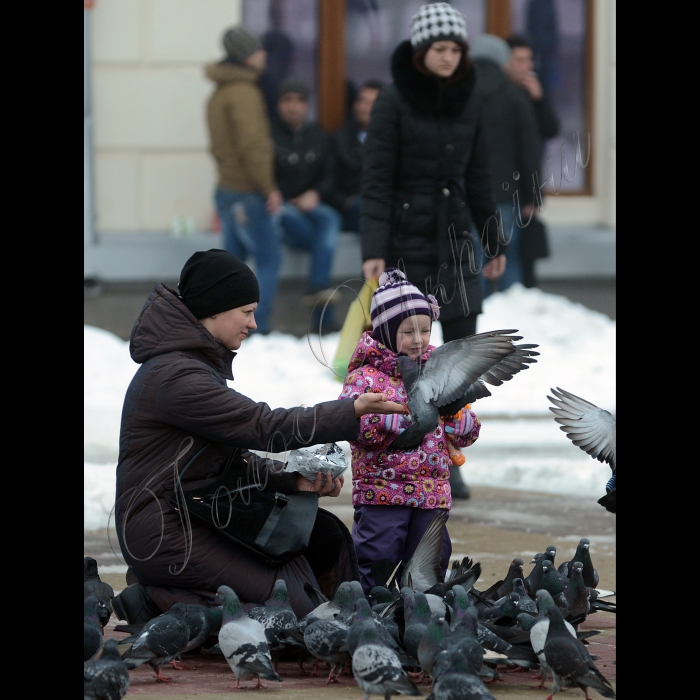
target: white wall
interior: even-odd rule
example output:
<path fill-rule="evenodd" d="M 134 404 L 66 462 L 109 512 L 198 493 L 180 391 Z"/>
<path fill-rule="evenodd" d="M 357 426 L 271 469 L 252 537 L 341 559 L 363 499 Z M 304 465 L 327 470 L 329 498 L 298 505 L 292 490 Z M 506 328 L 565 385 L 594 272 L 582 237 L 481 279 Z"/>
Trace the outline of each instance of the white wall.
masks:
<path fill-rule="evenodd" d="M 203 64 L 222 58 L 221 37 L 225 29 L 242 21 L 241 0 L 97 0 L 92 11 L 92 107 L 94 116 L 96 228 L 98 232 L 146 233 L 167 231 L 174 215 L 193 216 L 199 230 L 210 230 L 213 212 L 212 193 L 215 182 L 214 162 L 208 152 L 204 109 L 212 85 L 203 75 Z M 594 122 L 591 140 L 594 196 L 547 196 L 542 219 L 552 224 L 615 225 L 615 0 L 595 0 L 594 98 Z"/>
<path fill-rule="evenodd" d="M 241 0 L 97 0 L 92 11 L 92 63 L 97 231 L 143 232 L 168 230 L 173 215 L 193 216 L 200 230 L 210 229 L 213 214 L 212 193 L 215 182 L 214 164 L 208 152 L 208 140 L 205 125 L 205 104 L 212 85 L 203 74 L 203 64 L 222 58 L 221 38 L 225 30 L 241 21 Z"/>

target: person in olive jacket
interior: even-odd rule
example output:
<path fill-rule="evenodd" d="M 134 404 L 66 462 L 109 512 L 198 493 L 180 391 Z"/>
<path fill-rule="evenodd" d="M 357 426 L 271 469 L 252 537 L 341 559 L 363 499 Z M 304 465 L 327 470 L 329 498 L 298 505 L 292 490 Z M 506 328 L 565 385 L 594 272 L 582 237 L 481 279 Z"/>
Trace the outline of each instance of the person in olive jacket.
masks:
<path fill-rule="evenodd" d="M 268 117 L 259 79 L 266 66 L 267 54 L 258 36 L 243 26 L 228 28 L 222 40 L 227 55 L 222 61 L 205 65 L 205 75 L 216 85 L 206 104 L 206 115 L 210 141 L 210 151 L 215 160 L 218 177 L 214 197 L 221 225 L 224 247 L 244 261 L 252 254 L 261 286 L 261 297 L 258 312 L 258 333 L 269 334 L 271 327 L 272 307 L 278 283 L 278 274 L 282 256 L 274 219 L 282 204 L 282 196 L 274 180 L 273 148 Z"/>
<path fill-rule="evenodd" d="M 329 199 L 335 185 L 334 163 L 330 138 L 319 126 L 306 120 L 309 106 L 310 88 L 302 81 L 290 77 L 278 85 L 277 117 L 272 121 L 272 135 L 275 146 L 275 176 L 284 200 L 279 219 L 283 245 L 311 252 L 310 270 L 303 299 L 310 305 L 330 298 L 331 271 L 341 226 L 340 213 L 323 201 Z M 329 307 L 324 320 L 324 327 L 331 322 Z M 323 308 L 317 305 L 316 312 Z"/>
<path fill-rule="evenodd" d="M 440 321 L 445 342 L 476 333 L 477 319 L 482 310 L 482 292 L 479 278 L 482 262 L 474 233 L 482 238 L 488 256 L 483 262 L 483 274 L 497 279 L 505 269 L 504 243 L 499 236 L 486 139 L 484 135 L 481 100 L 475 88 L 475 74 L 468 58 L 466 26 L 463 15 L 446 3 L 424 5 L 411 21 L 411 39 L 398 44 L 391 58 L 392 83 L 382 88 L 374 105 L 365 144 L 360 225 L 364 277 L 377 279 L 386 266 L 403 268 L 409 280 L 425 293 L 437 296 L 442 307 Z"/>
<path fill-rule="evenodd" d="M 185 529 L 179 512 L 171 505 L 176 477 L 180 474 L 184 491 L 216 482 L 233 450 L 237 447 L 253 472 L 241 475 L 243 485 L 255 479 L 268 491 L 287 493 L 308 489 L 322 496 L 338 496 L 344 479 L 325 480 L 320 472 L 315 483 L 294 472 L 284 472 L 282 462 L 257 456 L 249 449 L 277 453 L 321 443 L 358 439 L 359 418 L 366 413 L 403 413 L 406 409 L 380 393 L 367 393 L 355 400 L 332 400 L 309 407 L 271 409 L 266 403 L 254 401 L 231 388 L 233 360 L 243 341 L 256 328 L 255 315 L 261 293 L 256 277 L 244 263 L 227 251 L 214 249 L 194 253 L 183 266 L 177 291 L 159 282 L 149 296 L 133 328 L 129 346 L 132 359 L 140 365 L 127 390 L 123 405 L 116 479 L 115 523 L 130 585 L 113 599 L 116 615 L 130 624 L 144 622 L 178 602 L 216 606 L 215 594 L 221 584 L 233 588 L 244 603 L 262 604 L 270 598 L 276 579 L 285 579 L 293 611 L 301 617 L 315 607 L 303 588 L 306 582 L 331 597 L 341 582 L 358 578 L 357 563 L 350 534 L 342 522 L 326 510 L 319 510 L 307 553 L 276 569 L 249 553 L 208 525 L 191 519 Z M 206 445 L 209 449 L 183 472 L 185 465 Z"/>

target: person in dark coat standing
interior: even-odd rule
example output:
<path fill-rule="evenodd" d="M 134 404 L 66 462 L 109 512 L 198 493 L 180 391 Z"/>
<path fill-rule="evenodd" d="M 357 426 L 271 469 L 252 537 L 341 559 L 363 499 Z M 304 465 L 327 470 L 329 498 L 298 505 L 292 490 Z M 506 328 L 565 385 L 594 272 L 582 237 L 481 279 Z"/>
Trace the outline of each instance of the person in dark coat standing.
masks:
<path fill-rule="evenodd" d="M 335 186 L 327 202 L 342 214 L 342 230 L 359 233 L 360 197 L 363 157 L 363 148 L 373 106 L 378 94 L 384 83 L 377 79 L 369 79 L 362 84 L 353 102 L 352 109 L 352 116 L 344 126 L 333 134 L 333 144 L 335 164 Z"/>
<path fill-rule="evenodd" d="M 484 132 L 481 99 L 475 88 L 475 74 L 468 56 L 466 23 L 462 14 L 446 2 L 423 5 L 411 20 L 411 38 L 398 44 L 391 57 L 392 83 L 382 88 L 373 109 L 365 145 L 360 226 L 364 278 L 378 278 L 387 266 L 399 268 L 425 295 L 434 294 L 441 306 L 440 324 L 445 342 L 477 333 L 477 317 L 482 311 L 480 238 L 487 253 L 482 272 L 488 278 L 498 279 L 506 269 L 504 241 L 499 239 L 497 208 L 493 193 L 488 148 Z M 456 468 L 451 477 L 453 498 L 470 496 Z"/>
<path fill-rule="evenodd" d="M 503 68 L 510 58 L 510 49 L 506 41 L 494 35 L 482 34 L 471 45 L 470 53 L 476 73 L 476 84 L 483 101 L 484 117 L 484 130 L 489 149 L 494 195 L 498 203 L 499 217 L 508 246 L 506 256 L 507 264 L 505 273 L 497 280 L 482 279 L 484 297 L 495 291 L 504 291 L 514 284 L 523 282 L 520 249 L 521 233 L 534 213 L 535 194 L 533 176 L 538 170 L 540 153 L 538 130 L 533 107 L 525 94 L 510 81 Z"/>
<path fill-rule="evenodd" d="M 343 484 L 342 477 L 322 484 L 320 472 L 315 483 L 293 472 L 284 472 L 282 462 L 257 456 L 250 449 L 275 453 L 320 443 L 358 439 L 359 418 L 366 413 L 405 412 L 404 407 L 379 394 L 367 393 L 355 400 L 333 400 L 308 407 L 272 409 L 235 391 L 226 382 L 233 380 L 232 362 L 243 341 L 256 327 L 254 316 L 261 296 L 256 276 L 244 263 L 227 251 L 214 249 L 194 253 L 183 266 L 177 291 L 159 282 L 149 296 L 133 328 L 129 346 L 132 359 L 140 365 L 127 390 L 123 406 L 116 478 L 115 526 L 130 580 L 137 579 L 112 600 L 117 617 L 135 625 L 169 609 L 176 602 L 216 605 L 215 596 L 219 585 L 231 586 L 244 603 L 263 603 L 270 598 L 276 579 L 285 580 L 294 612 L 301 617 L 315 607 L 303 588 L 307 582 L 330 597 L 341 582 L 359 578 L 350 532 L 337 517 L 319 509 L 307 553 L 276 569 L 249 553 L 208 525 L 191 519 L 185 528 L 180 514 L 171 504 L 178 473 L 184 490 L 211 485 L 220 476 L 232 452 L 237 449 L 250 468 L 241 475 L 242 487 L 256 479 L 265 491 L 288 493 L 308 489 L 322 496 L 338 496 Z M 208 444 L 208 449 L 184 470 L 185 465 Z"/>
<path fill-rule="evenodd" d="M 282 243 L 292 248 L 311 252 L 311 264 L 304 297 L 305 303 L 315 308 L 311 328 L 318 328 L 321 312 L 326 301 L 337 301 L 337 295 L 333 296 L 330 284 L 333 259 L 340 232 L 341 220 L 340 213 L 323 201 L 330 197 L 335 185 L 334 163 L 330 137 L 316 124 L 306 121 L 310 88 L 302 81 L 290 77 L 278 85 L 277 117 L 272 124 L 272 135 L 275 146 L 275 176 L 284 199 L 279 221 L 282 232 Z M 323 314 L 323 330 L 335 330 L 330 305 Z"/>
<path fill-rule="evenodd" d="M 544 91 L 544 87 L 538 76 L 534 71 L 533 47 L 525 36 L 513 35 L 507 39 L 510 49 L 510 58 L 504 68 L 514 84 L 518 86 L 530 100 L 533 106 L 539 131 L 538 144 L 541 152 L 538 160 L 540 168 L 539 187 L 543 186 L 548 174 L 543 158 L 546 141 L 558 135 L 560 131 L 560 120 L 551 102 Z M 535 260 L 550 256 L 546 226 L 535 213 L 530 223 L 522 232 L 520 248 L 520 256 L 524 287 L 536 287 Z"/>

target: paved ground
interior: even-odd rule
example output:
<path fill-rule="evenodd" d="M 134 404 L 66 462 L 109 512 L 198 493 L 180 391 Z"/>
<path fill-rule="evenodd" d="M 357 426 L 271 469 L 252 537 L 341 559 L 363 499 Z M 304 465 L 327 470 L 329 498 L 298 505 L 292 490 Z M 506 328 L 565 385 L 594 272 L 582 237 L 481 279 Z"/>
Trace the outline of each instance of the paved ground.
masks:
<path fill-rule="evenodd" d="M 600 587 L 616 591 L 616 516 L 608 513 L 592 500 L 566 496 L 472 486 L 472 499 L 455 502 L 448 525 L 453 542 L 453 557 L 469 556 L 482 564 L 482 577 L 475 586 L 482 590 L 504 575 L 511 560 L 518 555 L 525 560 L 527 572 L 531 557 L 553 543 L 557 548 L 557 564 L 570 558 L 581 536 L 590 538 L 592 559 L 600 577 Z M 318 677 L 301 676 L 295 664 L 283 664 L 280 669 L 283 683 L 266 682 L 267 690 L 231 690 L 235 683 L 233 675 L 222 657 L 200 655 L 186 657 L 187 669 L 180 671 L 168 668 L 165 674 L 173 680 L 168 684 L 158 683 L 149 667 L 141 667 L 131 672 L 131 685 L 127 697 L 147 697 L 152 700 L 168 698 L 231 698 L 246 692 L 291 699 L 316 697 L 331 700 L 345 698 L 360 699 L 361 693 L 351 676 L 341 676 L 339 684 L 325 685 L 325 675 Z M 582 628 L 602 630 L 590 640 L 589 651 L 598 657 L 597 666 L 616 688 L 616 615 L 609 613 L 594 613 L 584 623 Z M 546 690 L 538 689 L 534 671 L 519 670 L 513 673 L 501 672 L 502 679 L 490 685 L 490 690 L 497 700 L 543 700 L 550 694 L 551 682 Z M 107 569 L 119 563 L 120 558 L 112 552 L 112 542 L 118 554 L 114 532 L 84 532 L 84 553 L 96 558 L 99 564 Z M 352 512 L 349 489 L 345 489 L 338 499 L 324 499 L 321 506 L 333 511 L 350 527 Z M 125 585 L 124 573 L 102 573 L 102 577 L 118 591 Z M 112 631 L 117 622 L 113 617 L 106 634 L 121 639 L 126 634 Z M 571 697 L 584 697 L 581 690 L 569 690 Z M 420 689 L 427 695 L 430 688 L 422 684 Z M 590 698 L 595 699 L 599 695 L 593 690 Z"/>

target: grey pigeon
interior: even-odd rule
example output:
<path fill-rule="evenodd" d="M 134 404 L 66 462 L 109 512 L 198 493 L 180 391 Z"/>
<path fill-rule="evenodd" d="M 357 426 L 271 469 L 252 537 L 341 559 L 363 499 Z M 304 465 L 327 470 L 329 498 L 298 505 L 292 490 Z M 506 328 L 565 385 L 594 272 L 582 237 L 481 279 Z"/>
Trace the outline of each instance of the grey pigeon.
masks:
<path fill-rule="evenodd" d="M 162 675 L 162 669 L 163 665 L 179 658 L 189 642 L 189 630 L 186 617 L 188 608 L 182 603 L 176 603 L 167 611 L 147 622 L 142 630 L 121 657 L 129 670 L 133 669 L 145 663 L 149 664 L 156 674 L 156 681 L 169 681 L 170 679 Z"/>
<path fill-rule="evenodd" d="M 440 643 L 437 654 L 434 660 L 432 675 L 434 679 L 440 674 L 439 665 L 436 670 L 438 656 L 445 651 L 457 652 L 462 655 L 469 671 L 477 675 L 493 675 L 484 666 L 484 657 L 485 649 L 478 640 L 478 628 L 477 609 L 471 605 L 460 617 L 452 630 L 452 634 L 448 636 Z"/>
<path fill-rule="evenodd" d="M 310 619 L 304 631 L 303 638 L 307 649 L 317 660 L 327 662 L 331 667 L 325 684 L 337 682 L 343 664 L 352 658 L 346 644 L 349 626 L 336 619 Z"/>
<path fill-rule="evenodd" d="M 433 678 L 433 665 L 441 644 L 451 635 L 452 631 L 445 619 L 433 613 L 428 623 L 422 638 L 419 643 L 417 649 L 417 659 L 420 665 L 421 670 Z"/>
<path fill-rule="evenodd" d="M 98 611 L 103 630 L 108 622 L 113 611 L 111 602 L 114 597 L 114 591 L 111 585 L 101 580 L 98 571 L 97 561 L 93 557 L 86 556 L 84 559 L 84 599 L 90 595 L 96 596 L 101 602 L 102 606 Z"/>
<path fill-rule="evenodd" d="M 525 588 L 523 578 L 517 578 L 513 580 L 513 592 L 517 593 L 520 597 L 517 604 L 519 612 L 527 612 L 536 615 L 538 612 L 538 608 L 536 602 L 530 597 Z"/>
<path fill-rule="evenodd" d="M 538 687 L 545 688 L 544 682 L 547 674 L 551 675 L 551 670 L 547 662 L 544 648 L 550 624 L 550 619 L 545 615 L 548 609 L 557 606 L 550 593 L 544 589 L 540 589 L 537 593 L 537 600 L 539 609 L 538 618 L 529 630 L 532 647 L 540 662 L 541 670 L 541 681 Z M 576 638 L 577 634 L 575 629 L 569 622 L 565 622 L 564 626 L 570 635 Z"/>
<path fill-rule="evenodd" d="M 286 583 L 283 579 L 277 579 L 270 597 L 263 606 L 255 607 L 248 611 L 247 616 L 261 623 L 265 630 L 269 646 L 279 643 L 279 631 L 283 629 L 289 629 L 298 624 L 298 619 L 291 607 L 288 594 Z"/>
<path fill-rule="evenodd" d="M 355 604 L 355 610 L 346 640 L 346 646 L 351 656 L 358 644 L 363 623 L 369 622 L 377 628 L 381 641 L 398 653 L 400 652 L 399 645 L 397 640 L 378 618 L 375 617 L 365 597 L 358 599 Z"/>
<path fill-rule="evenodd" d="M 217 596 L 223 600 L 223 614 L 221 627 L 218 634 L 219 646 L 236 678 L 236 688 L 240 688 L 240 679 L 256 678 L 255 688 L 265 688 L 260 678 L 281 682 L 282 678 L 274 671 L 264 627 L 260 622 L 247 616 L 236 593 L 230 587 L 223 585 L 217 589 Z"/>
<path fill-rule="evenodd" d="M 186 604 L 186 620 L 188 627 L 188 631 L 189 641 L 181 653 L 182 654 L 200 647 L 204 644 L 212 637 L 217 637 L 222 623 L 223 615 L 223 606 L 212 607 L 196 604 Z M 181 655 L 177 658 L 181 661 Z"/>
<path fill-rule="evenodd" d="M 400 694 L 414 696 L 422 696 L 421 692 L 407 675 L 397 654 L 381 642 L 378 631 L 372 627 L 368 626 L 363 629 L 357 648 L 352 655 L 352 673 L 358 685 L 364 693 L 364 700 L 368 700 L 372 694 L 381 695 L 387 700 L 393 695 Z"/>
<path fill-rule="evenodd" d="M 103 639 L 103 631 L 99 616 L 99 608 L 104 607 L 99 599 L 95 595 L 90 595 L 84 599 L 84 661 L 94 658 L 102 647 Z"/>
<path fill-rule="evenodd" d="M 356 595 L 355 590 L 347 580 L 340 584 L 336 590 L 332 600 L 323 602 L 307 614 L 304 618 L 325 619 L 335 619 L 339 617 L 342 621 L 347 621 L 352 612 Z"/>
<path fill-rule="evenodd" d="M 496 700 L 480 678 L 470 668 L 468 662 L 458 650 L 446 650 L 439 653 L 436 658 L 434 666 L 435 680 L 430 694 L 426 700 Z"/>
<path fill-rule="evenodd" d="M 598 669 L 582 641 L 571 635 L 566 626 L 566 622 L 556 606 L 549 607 L 545 614 L 549 619 L 550 623 L 544 648 L 545 657 L 554 679 L 551 695 L 552 698 L 563 688 L 577 687 L 584 691 L 588 700 L 588 689 L 592 688 L 602 695 L 607 698 L 616 698 L 615 692 L 611 684 Z"/>
<path fill-rule="evenodd" d="M 498 386 L 536 361 L 534 356 L 539 354 L 532 349 L 538 346 L 530 344 L 517 345 L 513 342 L 523 337 L 510 335 L 518 331 L 513 329 L 486 332 L 450 341 L 435 349 L 423 366 L 403 355 L 398 356 L 397 364 L 405 384 L 412 424 L 391 442 L 391 449 L 408 450 L 420 445 L 425 434 L 436 429 L 441 415 L 453 415 L 467 404 L 491 394 L 485 383 Z"/>
<path fill-rule="evenodd" d="M 606 495 L 597 501 L 609 511 L 616 514 L 616 418 L 608 411 L 558 387 L 550 390 L 554 396 L 547 397 L 554 406 L 549 408 L 555 415 L 555 421 L 561 425 L 561 429 L 573 443 L 592 457 L 609 465 L 612 471 L 612 477 L 606 486 Z"/>
<path fill-rule="evenodd" d="M 419 666 L 418 657 L 418 647 L 432 615 L 426 595 L 419 591 L 415 591 L 408 587 L 404 587 L 401 591 L 404 602 L 405 625 L 402 637 L 403 645 L 408 655 L 416 661 L 416 665 Z"/>
<path fill-rule="evenodd" d="M 129 672 L 118 651 L 118 643 L 116 639 L 107 639 L 104 644 L 103 652 L 98 659 L 94 659 L 84 662 L 84 700 L 121 700 L 127 692 L 130 682 Z"/>

